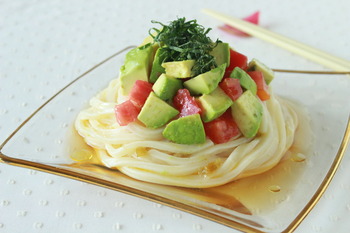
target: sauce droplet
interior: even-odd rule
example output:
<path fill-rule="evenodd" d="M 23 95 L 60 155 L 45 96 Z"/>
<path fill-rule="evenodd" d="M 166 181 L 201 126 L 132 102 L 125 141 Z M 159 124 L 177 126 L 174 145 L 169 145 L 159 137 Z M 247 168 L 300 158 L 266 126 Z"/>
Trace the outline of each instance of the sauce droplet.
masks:
<path fill-rule="evenodd" d="M 138 157 L 146 156 L 148 153 L 148 152 L 147 148 L 142 147 L 138 147 L 137 149 L 136 147 L 136 153 Z"/>
<path fill-rule="evenodd" d="M 77 150 L 73 151 L 70 155 L 70 158 L 75 161 L 80 162 L 86 161 L 90 160 L 93 156 L 93 154 L 91 150 L 86 149 L 82 149 L 81 150 Z"/>
<path fill-rule="evenodd" d="M 293 154 L 291 159 L 293 160 L 291 161 L 297 162 L 301 162 L 305 161 L 306 157 L 304 154 L 300 153 L 296 153 L 294 154 Z"/>
<path fill-rule="evenodd" d="M 271 185 L 269 188 L 270 191 L 273 192 L 279 192 L 281 189 L 281 187 L 277 185 Z"/>

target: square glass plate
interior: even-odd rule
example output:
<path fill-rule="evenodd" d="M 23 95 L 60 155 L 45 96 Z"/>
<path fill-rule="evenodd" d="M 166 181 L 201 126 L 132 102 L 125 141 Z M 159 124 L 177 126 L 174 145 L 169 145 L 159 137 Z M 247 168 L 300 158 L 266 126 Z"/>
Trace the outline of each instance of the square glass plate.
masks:
<path fill-rule="evenodd" d="M 308 214 L 324 192 L 332 178 L 343 156 L 350 137 L 350 129 L 348 121 L 350 109 L 350 80 L 348 76 L 304 75 L 277 75 L 272 85 L 276 94 L 295 100 L 306 108 L 309 116 L 312 135 L 312 144 L 304 160 L 296 162 L 291 159 L 285 159 L 279 164 L 268 172 L 236 181 L 216 188 L 196 189 L 182 188 L 153 184 L 136 180 L 126 176 L 119 172 L 96 164 L 73 162 L 69 155 L 85 148 L 85 144 L 75 131 L 73 125 L 78 112 L 87 107 L 90 99 L 107 86 L 110 81 L 118 76 L 119 68 L 123 63 L 128 47 L 103 61 L 76 79 L 51 98 L 28 118 L 0 147 L 0 161 L 9 164 L 39 170 L 98 185 L 164 204 L 226 225 L 239 230 L 251 232 L 292 232 Z M 310 139 L 311 135 L 304 135 L 305 139 Z"/>

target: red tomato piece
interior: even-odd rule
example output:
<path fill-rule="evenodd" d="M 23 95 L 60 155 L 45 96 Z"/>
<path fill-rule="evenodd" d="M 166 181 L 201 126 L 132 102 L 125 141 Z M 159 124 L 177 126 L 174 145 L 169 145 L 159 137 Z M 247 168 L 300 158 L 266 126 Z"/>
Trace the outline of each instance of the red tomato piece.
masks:
<path fill-rule="evenodd" d="M 209 138 L 211 140 L 216 144 L 219 144 L 227 142 L 232 138 L 237 136 L 240 135 L 240 131 L 237 125 L 233 119 L 231 113 L 230 109 L 229 109 L 221 116 L 210 122 L 204 123 L 204 126 L 206 134 Z"/>
<path fill-rule="evenodd" d="M 131 100 L 128 100 L 124 102 L 115 106 L 115 111 L 117 122 L 122 126 L 128 125 L 130 123 L 135 121 L 141 109 L 137 106 L 135 106 Z"/>
<path fill-rule="evenodd" d="M 224 78 L 219 84 L 220 88 L 234 101 L 243 93 L 242 87 L 241 87 L 239 79 L 231 78 Z"/>
<path fill-rule="evenodd" d="M 199 113 L 200 114 L 201 113 L 201 109 L 196 101 L 194 97 L 191 96 L 189 90 L 185 89 L 179 89 L 173 99 L 173 104 L 176 109 L 180 112 L 180 117 L 186 116 Z"/>
<path fill-rule="evenodd" d="M 225 77 L 229 77 L 232 72 L 236 66 L 244 70 L 246 70 L 248 66 L 248 60 L 247 56 L 244 55 L 238 52 L 231 49 L 230 50 L 230 64 L 226 69 L 224 76 Z"/>
<path fill-rule="evenodd" d="M 141 107 L 143 106 L 147 98 L 152 91 L 152 84 L 146 81 L 141 80 L 137 80 L 131 90 L 129 96 L 129 98 L 136 106 Z"/>
<path fill-rule="evenodd" d="M 257 96 L 263 101 L 270 99 L 270 95 L 268 90 L 268 86 L 265 81 L 263 74 L 261 71 L 251 71 L 247 72 L 250 76 L 255 82 L 257 86 Z"/>

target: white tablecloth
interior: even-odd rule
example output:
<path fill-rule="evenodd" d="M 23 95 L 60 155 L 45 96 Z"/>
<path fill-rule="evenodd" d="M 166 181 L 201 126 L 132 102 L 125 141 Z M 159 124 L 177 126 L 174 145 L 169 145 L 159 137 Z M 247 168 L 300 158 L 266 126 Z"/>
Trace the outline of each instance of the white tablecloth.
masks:
<path fill-rule="evenodd" d="M 257 10 L 261 10 L 261 25 L 271 30 L 311 45 L 338 56 L 350 60 L 350 32 L 349 28 L 350 16 L 350 4 L 347 0 L 293 1 L 256 0 L 246 1 L 227 0 L 223 1 L 153 0 L 146 1 L 96 0 L 77 0 L 73 1 L 47 0 L 0 0 L 0 139 L 1 143 L 24 120 L 37 108 L 56 92 L 84 71 L 118 50 L 128 45 L 140 43 L 147 34 L 153 19 L 166 23 L 178 17 L 196 18 L 203 25 L 214 28 L 211 34 L 213 38 L 219 37 L 250 57 L 258 57 L 270 66 L 277 68 L 304 69 L 324 69 L 323 67 L 255 38 L 241 38 L 230 36 L 216 29 L 219 22 L 201 13 L 200 8 L 211 8 L 240 18 Z M 0 232 L 178 232 L 237 232 L 228 227 L 167 207 L 114 191 L 88 184 L 36 171 L 0 164 Z M 348 151 L 332 183 L 320 201 L 295 232 L 349 232 L 350 228 L 350 160 Z"/>

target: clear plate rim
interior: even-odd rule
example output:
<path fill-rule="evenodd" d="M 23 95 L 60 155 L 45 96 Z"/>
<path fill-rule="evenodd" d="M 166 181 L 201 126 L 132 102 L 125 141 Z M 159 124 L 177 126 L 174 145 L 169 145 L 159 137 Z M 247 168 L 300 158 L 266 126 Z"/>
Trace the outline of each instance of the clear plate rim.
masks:
<path fill-rule="evenodd" d="M 187 204 L 140 190 L 120 184 L 109 181 L 66 169 L 52 166 L 42 163 L 10 157 L 2 153 L 3 148 L 21 128 L 43 108 L 62 92 L 77 81 L 100 66 L 107 62 L 116 56 L 136 46 L 127 46 L 103 60 L 74 79 L 55 94 L 37 109 L 11 133 L 0 146 L 0 162 L 19 167 L 36 170 L 80 181 L 85 182 L 134 196 L 168 206 L 210 220 L 241 231 L 250 232 L 263 232 L 254 228 L 209 212 L 191 205 Z M 318 202 L 328 187 L 334 176 L 338 168 L 345 153 L 350 140 L 350 116 L 349 114 L 345 131 L 334 159 L 325 177 L 316 191 L 308 202 L 296 217 L 282 232 L 293 232 L 301 223 L 311 211 Z"/>

